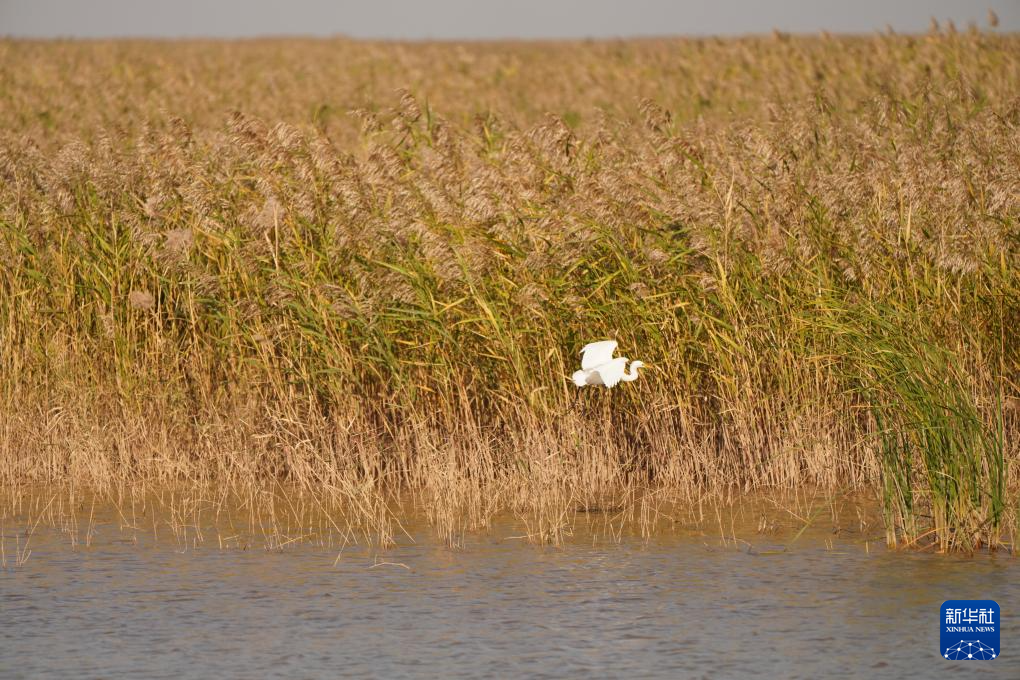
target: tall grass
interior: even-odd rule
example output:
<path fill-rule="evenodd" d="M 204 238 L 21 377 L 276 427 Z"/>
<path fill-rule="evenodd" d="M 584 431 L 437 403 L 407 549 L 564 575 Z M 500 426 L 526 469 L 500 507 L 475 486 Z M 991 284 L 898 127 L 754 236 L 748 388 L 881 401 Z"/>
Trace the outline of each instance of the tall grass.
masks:
<path fill-rule="evenodd" d="M 968 376 L 961 369 L 957 358 L 931 337 L 928 325 L 894 309 L 865 306 L 854 309 L 835 310 L 825 327 L 836 336 L 848 373 L 848 381 L 873 419 L 880 448 L 881 486 L 889 544 L 931 542 L 944 551 L 955 549 L 972 550 L 983 545 L 999 544 L 1006 501 L 1004 439 L 1001 400 L 989 406 L 984 414 L 978 408 Z M 925 511 L 930 522 L 920 521 Z"/>
<path fill-rule="evenodd" d="M 953 549 L 996 544 L 1015 518 L 1018 399 L 1018 248 L 1020 40 L 973 32 L 901 37 L 622 42 L 579 45 L 415 45 L 327 42 L 134 44 L 1 42 L 0 167 L 0 484 L 69 483 L 111 493 L 126 485 L 195 484 L 250 489 L 281 484 L 353 510 L 369 522 L 390 512 L 389 495 L 404 493 L 450 532 L 483 525 L 500 509 L 533 516 L 537 533 L 555 537 L 566 512 L 617 507 L 640 514 L 641 503 L 772 488 L 880 489 L 887 503 L 890 540 Z M 607 336 L 654 367 L 640 381 L 612 391 L 575 391 L 568 379 L 583 343 Z"/>

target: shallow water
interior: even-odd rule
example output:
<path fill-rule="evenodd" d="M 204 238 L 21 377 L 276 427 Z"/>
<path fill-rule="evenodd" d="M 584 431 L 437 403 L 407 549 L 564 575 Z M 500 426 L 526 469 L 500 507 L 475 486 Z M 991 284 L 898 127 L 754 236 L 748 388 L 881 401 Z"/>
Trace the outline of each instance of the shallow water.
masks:
<path fill-rule="evenodd" d="M 296 542 L 282 551 L 194 548 L 179 552 L 173 542 L 156 542 L 125 533 L 114 524 L 98 524 L 91 546 L 70 549 L 65 534 L 40 528 L 32 538 L 30 559 L 13 567 L 14 535 L 8 526 L 5 540 L 7 568 L 0 571 L 0 677 L 442 677 L 625 677 L 704 678 L 749 676 L 799 678 L 856 677 L 1020 677 L 1020 563 L 1004 554 L 971 558 L 889 552 L 859 538 L 843 540 L 822 529 L 805 532 L 784 552 L 769 552 L 793 540 L 791 534 L 762 536 L 749 529 L 739 545 L 696 532 L 607 543 L 579 532 L 562 548 L 537 547 L 511 538 L 516 527 L 504 526 L 466 540 L 463 548 L 449 549 L 422 526 L 409 526 L 412 538 L 389 550 L 346 549 L 338 562 L 336 550 Z M 939 605 L 944 599 L 995 599 L 1003 610 L 1002 656 L 990 662 L 949 662 L 938 656 Z"/>

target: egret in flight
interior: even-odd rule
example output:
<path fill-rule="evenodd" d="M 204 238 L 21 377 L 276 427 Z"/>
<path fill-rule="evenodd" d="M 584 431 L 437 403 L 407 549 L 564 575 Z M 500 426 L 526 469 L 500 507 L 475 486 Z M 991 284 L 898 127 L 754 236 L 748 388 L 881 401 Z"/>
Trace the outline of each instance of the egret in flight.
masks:
<path fill-rule="evenodd" d="M 626 372 L 628 357 L 612 357 L 619 343 L 614 340 L 605 340 L 588 344 L 582 350 L 581 370 L 574 372 L 572 376 L 573 382 L 579 387 L 590 385 L 601 385 L 610 388 L 618 384 L 621 380 L 629 382 L 638 379 L 638 368 L 644 366 L 643 362 L 636 360 L 630 363 L 630 371 Z"/>

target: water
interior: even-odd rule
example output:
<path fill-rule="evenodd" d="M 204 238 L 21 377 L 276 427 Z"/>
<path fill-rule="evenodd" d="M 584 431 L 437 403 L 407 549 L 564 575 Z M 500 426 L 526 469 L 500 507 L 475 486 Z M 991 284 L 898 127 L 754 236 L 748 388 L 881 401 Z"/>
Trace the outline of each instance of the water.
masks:
<path fill-rule="evenodd" d="M 749 676 L 796 678 L 1020 677 L 1020 564 L 1004 555 L 971 558 L 892 553 L 858 538 L 843 540 L 823 530 L 805 532 L 785 553 L 767 552 L 791 539 L 790 534 L 763 536 L 747 529 L 744 543 L 723 545 L 718 536 L 690 532 L 647 539 L 626 536 L 612 544 L 579 534 L 562 548 L 538 547 L 510 538 L 512 527 L 469 538 L 461 549 L 447 548 L 423 527 L 410 526 L 413 538 L 390 550 L 348 549 L 337 563 L 337 550 L 294 542 L 281 552 L 200 547 L 179 552 L 173 541 L 140 541 L 111 524 L 99 524 L 92 545 L 72 550 L 64 533 L 41 529 L 32 539 L 32 554 L 25 564 L 13 567 L 14 537 L 8 526 L 5 543 L 8 566 L 0 572 L 0 678 L 413 677 L 616 677 L 727 678 Z M 991 662 L 948 662 L 938 655 L 938 612 L 943 599 L 995 599 L 1002 609 L 1002 656 Z"/>

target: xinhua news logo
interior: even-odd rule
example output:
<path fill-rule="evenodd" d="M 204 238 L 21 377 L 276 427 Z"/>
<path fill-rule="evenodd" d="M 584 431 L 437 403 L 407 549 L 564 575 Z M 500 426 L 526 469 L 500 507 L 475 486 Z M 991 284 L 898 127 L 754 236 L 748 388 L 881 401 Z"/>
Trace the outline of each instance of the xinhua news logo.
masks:
<path fill-rule="evenodd" d="M 941 616 L 940 654 L 947 660 L 960 661 L 984 661 L 996 659 L 1000 653 L 1000 610 L 998 604 L 991 600 L 947 600 L 941 606 Z"/>

